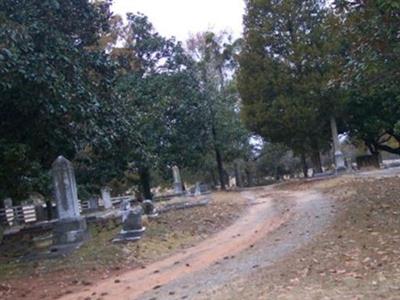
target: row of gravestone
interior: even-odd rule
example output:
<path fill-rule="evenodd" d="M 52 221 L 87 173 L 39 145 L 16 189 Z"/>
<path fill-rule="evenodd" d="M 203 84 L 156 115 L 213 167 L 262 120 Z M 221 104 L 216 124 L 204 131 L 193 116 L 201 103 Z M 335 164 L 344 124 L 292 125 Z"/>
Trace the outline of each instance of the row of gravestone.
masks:
<path fill-rule="evenodd" d="M 76 182 L 72 163 L 60 155 L 52 166 L 52 171 L 54 194 L 58 215 L 58 219 L 53 229 L 53 243 L 52 252 L 68 249 L 72 249 L 84 242 L 88 236 L 86 219 L 80 215 L 77 193 Z M 116 242 L 127 241 L 139 240 L 145 229 L 142 225 L 142 216 L 143 210 L 141 206 L 131 207 L 130 199 L 124 199 L 121 204 L 122 220 L 122 229 L 120 233 L 114 240 Z M 108 190 L 103 188 L 102 195 L 105 209 L 113 208 L 113 204 Z M 145 212 L 151 216 L 155 216 L 154 206 L 150 200 L 145 200 L 142 205 L 145 209 Z"/>
<path fill-rule="evenodd" d="M 52 177 L 54 193 L 55 205 L 58 218 L 53 227 L 53 252 L 66 246 L 75 246 L 81 244 L 88 236 L 86 219 L 81 216 L 81 206 L 78 200 L 76 180 L 72 163 L 62 156 L 59 156 L 52 165 Z M 125 199 L 121 204 L 122 209 L 123 227 L 120 234 L 114 241 L 129 240 L 134 240 L 140 237 L 144 229 L 141 225 L 141 216 L 143 211 L 142 207 L 138 206 L 133 208 L 130 207 L 130 199 Z M 174 188 L 175 194 L 182 194 L 183 192 L 181 179 L 178 167 L 173 166 Z M 101 190 L 103 204 L 105 209 L 109 209 L 113 208 L 113 201 L 110 195 L 110 191 L 107 187 Z M 151 216 L 155 216 L 154 207 L 150 200 L 145 200 L 142 204 L 146 214 Z M 193 194 L 198 195 L 202 193 L 202 188 L 198 183 Z"/>
<path fill-rule="evenodd" d="M 0 225 L 11 227 L 17 225 L 21 225 L 30 224 L 38 222 L 47 221 L 49 217 L 47 203 L 33 204 L 25 204 L 14 206 L 13 205 L 11 197 L 3 200 L 3 208 L 0 209 Z M 118 207 L 123 200 L 131 200 L 135 199 L 131 196 L 111 197 L 109 188 L 104 188 L 102 191 L 102 198 L 93 197 L 86 201 L 78 200 L 78 206 L 81 213 L 95 212 L 102 208 L 106 210 Z M 53 219 L 57 219 L 58 210 L 55 203 L 51 203 L 51 215 Z"/>

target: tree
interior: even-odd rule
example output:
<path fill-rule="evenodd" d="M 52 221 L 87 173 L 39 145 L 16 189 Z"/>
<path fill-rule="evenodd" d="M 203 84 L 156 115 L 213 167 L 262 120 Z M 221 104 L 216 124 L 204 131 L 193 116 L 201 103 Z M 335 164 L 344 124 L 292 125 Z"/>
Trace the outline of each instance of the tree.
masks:
<path fill-rule="evenodd" d="M 140 182 L 141 190 L 145 198 L 151 198 L 151 173 L 158 169 L 166 170 L 165 165 L 170 168 L 176 164 L 182 167 L 192 166 L 195 161 L 196 154 L 201 146 L 202 136 L 201 132 L 202 128 L 196 124 L 202 124 L 200 120 L 201 115 L 196 113 L 199 106 L 198 82 L 194 76 L 192 66 L 194 62 L 185 54 L 180 42 L 162 37 L 156 32 L 146 16 L 139 14 L 128 14 L 128 23 L 123 32 L 123 49 L 113 49 L 113 56 L 120 61 L 122 69 L 117 85 L 117 93 L 126 101 L 128 113 L 132 118 L 139 138 L 127 139 L 129 151 L 127 153 L 130 162 L 140 176 Z"/>
<path fill-rule="evenodd" d="M 400 106 L 399 88 L 400 78 L 399 70 L 400 62 L 400 43 L 398 37 L 398 30 L 400 23 L 399 2 L 390 0 L 378 0 L 374 1 L 335 1 L 336 9 L 343 19 L 343 38 L 349 46 L 346 52 L 347 63 L 340 77 L 345 94 L 346 104 L 345 108 L 347 115 L 346 125 L 351 135 L 359 139 L 363 140 L 373 154 L 383 151 L 400 154 L 400 137 L 394 128 L 399 120 Z M 391 140 L 397 141 L 397 143 L 387 143 Z"/>
<path fill-rule="evenodd" d="M 49 194 L 48 170 L 57 155 L 63 155 L 70 159 L 75 159 L 79 153 L 102 158 L 110 157 L 109 151 L 115 144 L 115 140 L 124 130 L 123 107 L 117 103 L 118 99 L 113 96 L 112 87 L 115 69 L 107 54 L 98 45 L 99 38 L 109 30 L 110 3 L 106 1 L 67 0 L 62 2 L 56 0 L 46 1 L 21 1 L 1 0 L 0 6 L 0 92 L 2 96 L 0 102 L 0 134 L 2 138 L 0 142 L 0 194 L 20 200 L 33 190 Z M 86 177 L 87 181 L 100 184 L 101 177 L 107 177 L 113 171 L 100 169 Z M 93 169 L 93 160 L 89 159 L 90 169 Z"/>
<path fill-rule="evenodd" d="M 208 139 L 207 143 L 210 149 L 214 152 L 214 156 L 218 172 L 220 187 L 224 190 L 226 185 L 224 165 L 224 161 L 228 162 L 233 160 L 248 149 L 249 134 L 241 122 L 239 114 L 240 110 L 240 100 L 236 86 L 236 81 L 231 75 L 234 70 L 236 60 L 235 57 L 240 47 L 240 40 L 236 41 L 232 41 L 231 37 L 224 32 L 218 35 L 211 32 L 204 32 L 192 37 L 187 43 L 187 47 L 190 54 L 197 63 L 198 80 L 200 81 L 201 94 L 204 102 L 202 107 L 203 121 L 204 128 L 208 135 Z"/>
<path fill-rule="evenodd" d="M 319 152 L 329 147 L 329 116 L 334 113 L 337 106 L 335 100 L 335 90 L 327 92 L 329 84 L 332 78 L 334 59 L 330 57 L 333 53 L 331 49 L 336 47 L 332 42 L 333 36 L 327 35 L 326 27 L 330 21 L 328 17 L 328 12 L 321 1 L 280 1 L 264 0 L 260 1 L 246 0 L 247 10 L 244 20 L 245 27 L 243 49 L 239 58 L 240 65 L 238 79 L 240 94 L 243 100 L 243 119 L 249 128 L 269 141 L 275 143 L 281 143 L 292 149 L 297 154 L 302 156 L 304 163 L 306 155 L 310 153 L 316 163 L 316 167 L 320 170 L 320 163 Z"/>
<path fill-rule="evenodd" d="M 256 165 L 259 172 L 264 176 L 270 176 L 275 178 L 275 180 L 279 180 L 285 175 L 292 175 L 296 173 L 300 170 L 300 164 L 299 160 L 294 157 L 292 151 L 285 146 L 280 144 L 265 144 L 260 154 L 256 159 Z"/>

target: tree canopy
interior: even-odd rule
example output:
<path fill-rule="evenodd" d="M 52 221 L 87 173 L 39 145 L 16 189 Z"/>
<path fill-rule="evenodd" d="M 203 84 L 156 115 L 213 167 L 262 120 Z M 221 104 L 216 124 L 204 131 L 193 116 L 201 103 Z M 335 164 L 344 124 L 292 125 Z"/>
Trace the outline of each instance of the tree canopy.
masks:
<path fill-rule="evenodd" d="M 282 143 L 289 147 L 299 154 L 304 154 L 314 150 L 318 151 L 326 148 L 329 141 L 329 115 L 332 111 L 333 100 L 325 91 L 331 75 L 331 61 L 326 57 L 326 53 L 329 49 L 330 36 L 323 32 L 328 21 L 326 9 L 321 6 L 320 1 L 256 1 L 248 0 L 247 5 L 247 13 L 244 19 L 245 30 L 243 50 L 240 55 L 239 84 L 239 89 L 244 105 L 242 113 L 245 123 L 255 132 L 272 142 Z"/>
<path fill-rule="evenodd" d="M 2 167 L 0 171 L 1 190 L 0 194 L 21 197 L 34 189 L 42 191 L 47 189 L 45 181 L 41 180 L 52 162 L 58 155 L 64 155 L 72 160 L 77 153 L 90 149 L 110 148 L 119 132 L 118 123 L 120 106 L 115 104 L 111 91 L 114 74 L 114 66 L 104 51 L 95 47 L 99 38 L 109 27 L 108 20 L 110 15 L 108 2 L 68 1 L 22 1 L 14 1 L 2 0 L 0 4 L 0 77 L 0 91 L 1 95 L 0 108 L 0 163 Z"/>
<path fill-rule="evenodd" d="M 246 14 L 244 18 L 244 36 L 243 49 L 239 59 L 239 89 L 244 105 L 242 112 L 244 121 L 250 129 L 272 142 L 282 143 L 299 154 L 308 154 L 313 157 L 312 153 L 328 149 L 330 144 L 329 117 L 338 118 L 341 131 L 346 131 L 354 138 L 363 140 L 373 154 L 382 150 L 400 154 L 398 146 L 389 145 L 388 141 L 393 140 L 399 142 L 398 130 L 399 90 L 398 62 L 399 58 L 398 36 L 399 18 L 398 1 L 325 1 L 300 1 L 248 0 Z"/>
<path fill-rule="evenodd" d="M 394 128 L 399 121 L 400 105 L 399 75 L 400 55 L 400 44 L 398 34 L 398 29 L 400 25 L 399 1 L 383 0 L 378 1 L 336 1 L 336 10 L 343 16 L 342 31 L 342 38 L 349 46 L 346 55 L 347 63 L 341 75 L 341 84 L 345 92 L 347 119 L 346 117 L 347 128 L 352 135 L 363 140 L 372 152 L 385 151 L 400 154 L 400 137 Z M 397 146 L 391 146 L 386 142 L 391 139 L 395 139 Z"/>
<path fill-rule="evenodd" d="M 0 0 L 0 198 L 9 197 L 23 201 L 33 190 L 50 196 L 50 166 L 57 156 L 63 155 L 74 162 L 81 197 L 89 197 L 103 186 L 114 182 L 121 190 L 138 189 L 146 198 L 151 197 L 151 187 L 171 182 L 171 167 L 177 164 L 190 180 L 208 180 L 224 189 L 228 182 L 227 177 L 242 162 L 250 161 L 253 156 L 251 137 L 255 134 L 262 136 L 266 142 L 266 160 L 260 162 L 261 173 L 278 177 L 289 169 L 298 170 L 297 161 L 289 168 L 286 160 L 294 154 L 301 157 L 306 175 L 307 156 L 320 169 L 320 153 L 330 148 L 330 118 L 337 119 L 341 131 L 365 143 L 373 154 L 384 151 L 400 154 L 399 27 L 400 23 L 399 2 L 394 0 L 353 1 L 347 0 L 326 1 L 314 0 L 300 1 L 246 0 L 243 39 L 233 40 L 228 33 L 201 32 L 184 43 L 160 35 L 145 15 L 129 13 L 126 18 L 110 13 L 111 1 L 60 0 Z"/>

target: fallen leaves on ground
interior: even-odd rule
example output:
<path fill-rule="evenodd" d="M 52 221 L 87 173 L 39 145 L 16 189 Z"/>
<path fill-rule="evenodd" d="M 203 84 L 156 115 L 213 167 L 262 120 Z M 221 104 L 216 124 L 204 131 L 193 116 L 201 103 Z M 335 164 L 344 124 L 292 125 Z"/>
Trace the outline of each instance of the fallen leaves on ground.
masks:
<path fill-rule="evenodd" d="M 400 178 L 368 179 L 360 179 L 344 177 L 326 181 L 313 183 L 301 182 L 288 184 L 281 188 L 300 190 L 302 189 L 317 188 L 335 197 L 335 203 L 332 208 L 336 213 L 337 219 L 330 227 L 308 245 L 289 257 L 275 263 L 273 267 L 264 269 L 259 268 L 250 278 L 233 283 L 229 286 L 231 299 L 374 299 L 400 299 Z"/>
<path fill-rule="evenodd" d="M 10 245 L 1 245 L 0 250 L 0 299 L 53 299 L 65 294 L 87 287 L 98 280 L 105 279 L 135 268 L 145 268 L 146 264 L 159 260 L 177 251 L 191 246 L 203 240 L 209 236 L 234 222 L 246 208 L 246 202 L 239 193 L 231 192 L 221 192 L 212 194 L 212 200 L 207 206 L 169 212 L 156 219 L 146 221 L 146 231 L 142 239 L 138 243 L 113 244 L 109 241 L 120 231 L 120 226 L 113 222 L 91 227 L 92 238 L 88 243 L 68 257 L 60 259 L 29 262 L 19 262 L 19 253 L 25 251 L 29 244 L 24 240 L 22 244 L 19 237 Z M 10 253 L 14 249 L 18 249 L 18 253 Z"/>

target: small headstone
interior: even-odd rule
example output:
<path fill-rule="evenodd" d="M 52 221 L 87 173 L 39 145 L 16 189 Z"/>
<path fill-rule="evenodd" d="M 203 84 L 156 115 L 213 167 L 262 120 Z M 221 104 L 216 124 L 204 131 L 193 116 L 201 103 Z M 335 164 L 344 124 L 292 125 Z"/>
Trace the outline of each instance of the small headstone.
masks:
<path fill-rule="evenodd" d="M 5 209 L 12 208 L 13 206 L 12 199 L 10 198 L 5 198 L 3 201 L 3 205 Z"/>
<path fill-rule="evenodd" d="M 123 199 L 120 204 L 120 209 L 123 217 L 124 217 L 124 213 L 125 215 L 131 208 L 131 204 L 129 200 L 127 199 Z"/>
<path fill-rule="evenodd" d="M 52 172 L 54 192 L 54 196 L 56 201 L 58 216 L 58 220 L 55 225 L 53 235 L 53 240 L 55 245 L 79 244 L 87 237 L 87 227 L 86 220 L 80 216 L 79 205 L 78 201 L 76 184 L 74 172 L 72 164 L 68 160 L 61 156 L 60 155 L 52 165 Z"/>
<path fill-rule="evenodd" d="M 174 186 L 174 190 L 176 194 L 180 194 L 184 191 L 182 189 L 182 185 L 181 178 L 179 168 L 177 166 L 173 166 L 172 168 L 173 172 Z"/>
<path fill-rule="evenodd" d="M 110 188 L 106 187 L 101 190 L 102 198 L 105 210 L 106 209 L 112 209 L 113 207 L 112 200 L 111 202 Z"/>
<path fill-rule="evenodd" d="M 200 182 L 196 182 L 194 194 L 194 196 L 200 196 L 201 194 L 201 189 Z"/>
<path fill-rule="evenodd" d="M 158 214 L 155 209 L 153 202 L 150 200 L 144 200 L 142 204 L 143 210 L 145 215 L 148 215 L 150 217 L 154 217 L 158 216 Z"/>
<path fill-rule="evenodd" d="M 92 210 L 97 210 L 98 208 L 98 201 L 97 197 L 90 197 L 88 203 L 89 201 L 89 209 Z"/>
<path fill-rule="evenodd" d="M 206 184 L 200 184 L 200 193 L 203 194 L 207 194 L 211 192 L 210 187 Z"/>
<path fill-rule="evenodd" d="M 142 224 L 142 216 L 143 210 L 141 206 L 137 206 L 133 208 L 131 208 L 129 201 L 124 200 L 121 205 L 122 221 L 122 228 L 119 234 L 112 242 L 123 242 L 136 241 L 140 239 L 145 229 Z"/>
<path fill-rule="evenodd" d="M 336 171 L 340 173 L 346 171 L 345 160 L 345 158 L 342 152 L 339 150 L 340 151 L 336 151 L 334 155 L 335 155 Z"/>
<path fill-rule="evenodd" d="M 335 168 L 337 173 L 342 173 L 340 172 L 346 171 L 345 160 L 343 153 L 341 150 L 341 145 L 339 141 L 339 137 L 338 135 L 336 119 L 332 116 L 330 119 L 331 130 L 332 136 L 334 154 L 335 164 Z"/>
<path fill-rule="evenodd" d="M 350 173 L 352 170 L 352 159 L 350 158 L 346 158 L 346 163 L 347 169 Z"/>

